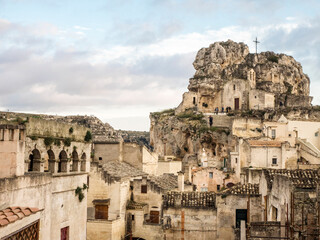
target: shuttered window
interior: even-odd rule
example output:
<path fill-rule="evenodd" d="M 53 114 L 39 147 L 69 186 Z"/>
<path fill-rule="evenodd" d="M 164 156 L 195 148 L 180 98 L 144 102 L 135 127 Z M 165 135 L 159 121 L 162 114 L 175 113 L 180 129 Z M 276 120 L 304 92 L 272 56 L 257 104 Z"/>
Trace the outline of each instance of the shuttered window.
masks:
<path fill-rule="evenodd" d="M 103 219 L 107 220 L 108 218 L 108 206 L 106 205 L 95 205 L 95 219 Z"/>
<path fill-rule="evenodd" d="M 141 185 L 141 193 L 147 193 L 147 185 Z"/>

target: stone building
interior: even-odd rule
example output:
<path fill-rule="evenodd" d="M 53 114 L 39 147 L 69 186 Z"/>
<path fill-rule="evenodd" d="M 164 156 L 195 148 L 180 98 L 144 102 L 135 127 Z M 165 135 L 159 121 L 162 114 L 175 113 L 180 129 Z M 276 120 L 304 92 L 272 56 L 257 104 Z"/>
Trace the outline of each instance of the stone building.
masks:
<path fill-rule="evenodd" d="M 315 239 L 319 225 L 319 203 L 320 199 L 319 188 L 319 170 L 307 170 L 265 169 L 263 171 L 259 186 L 259 192 L 261 195 L 261 203 L 263 207 L 262 221 L 258 222 L 252 222 L 249 226 L 248 236 L 265 237 L 299 239 Z"/>
<path fill-rule="evenodd" d="M 121 139 L 117 139 L 116 141 L 95 141 L 93 147 L 94 157 L 94 161 L 102 165 L 109 162 L 116 161 L 125 162 L 130 164 L 147 173 L 156 175 L 158 167 L 158 155 L 146 147 L 147 146 L 136 143 L 130 142 L 125 142 Z"/>
<path fill-rule="evenodd" d="M 0 177 L 0 239 L 25 239 L 28 235 L 30 239 L 76 239 L 86 239 L 86 199 L 87 177 L 89 169 L 89 159 L 92 143 L 84 141 L 85 134 L 89 129 L 79 126 L 34 118 L 19 120 L 2 119 L 0 127 L 0 160 L 1 164 Z M 70 133 L 71 127 L 74 132 Z"/>
<path fill-rule="evenodd" d="M 138 237 L 142 239 L 162 239 L 163 235 L 162 226 L 162 195 L 171 190 L 178 189 L 178 176 L 171 174 L 166 174 L 159 176 L 149 175 L 138 168 L 131 165 L 125 162 L 115 161 L 109 161 L 101 165 L 96 162 L 92 162 L 87 203 L 88 209 L 87 232 L 87 240 L 92 239 L 96 240 L 103 239 L 117 239 L 133 237 Z"/>

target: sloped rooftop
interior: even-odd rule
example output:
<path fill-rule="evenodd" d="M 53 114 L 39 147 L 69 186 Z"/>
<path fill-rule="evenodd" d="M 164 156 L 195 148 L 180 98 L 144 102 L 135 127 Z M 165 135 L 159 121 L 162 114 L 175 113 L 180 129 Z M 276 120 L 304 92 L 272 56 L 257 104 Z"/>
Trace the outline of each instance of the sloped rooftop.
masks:
<path fill-rule="evenodd" d="M 124 162 L 115 161 L 111 161 L 106 163 L 102 165 L 102 167 L 105 172 L 109 175 L 116 178 L 139 177 L 140 176 L 147 176 L 148 174 L 136 168 L 129 164 Z"/>
<path fill-rule="evenodd" d="M 22 219 L 39 211 L 39 209 L 38 208 L 22 207 L 9 207 L 5 209 L 0 211 L 0 227 L 3 227 L 18 220 Z"/>
<path fill-rule="evenodd" d="M 178 188 L 178 176 L 171 174 L 162 174 L 164 175 L 156 176 L 150 176 L 150 181 L 155 183 L 157 185 L 164 190 L 172 190 L 176 188 Z"/>
<path fill-rule="evenodd" d="M 290 179 L 295 187 L 300 188 L 305 188 L 307 189 L 316 188 L 316 184 L 320 182 L 320 173 L 318 170 L 308 169 L 297 169 L 293 170 L 281 169 L 264 169 L 264 172 L 267 180 L 268 186 L 270 189 L 272 186 L 273 180 L 276 175 L 284 176 Z"/>
<path fill-rule="evenodd" d="M 246 195 L 255 196 L 259 195 L 259 184 L 254 184 L 248 183 L 246 184 L 238 184 L 232 187 L 227 189 L 220 192 L 219 193 L 219 194 L 226 195 Z"/>

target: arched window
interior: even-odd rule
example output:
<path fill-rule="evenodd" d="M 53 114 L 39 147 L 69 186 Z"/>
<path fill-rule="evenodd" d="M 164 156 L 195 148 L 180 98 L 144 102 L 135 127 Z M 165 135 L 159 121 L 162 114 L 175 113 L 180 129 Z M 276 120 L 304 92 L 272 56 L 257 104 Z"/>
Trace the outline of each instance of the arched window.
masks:
<path fill-rule="evenodd" d="M 76 150 L 75 149 L 72 153 L 72 160 L 75 161 L 79 161 L 79 159 L 78 154 Z"/>
<path fill-rule="evenodd" d="M 62 161 L 67 162 L 67 154 L 65 150 L 62 150 L 59 155 L 58 171 L 58 172 L 62 172 Z M 66 171 L 66 167 L 65 170 L 63 171 Z M 66 164 L 68 163 L 63 163 Z"/>
<path fill-rule="evenodd" d="M 34 169 L 34 162 L 36 161 L 40 161 L 41 157 L 41 155 L 38 149 L 34 149 L 30 155 L 29 156 L 29 161 L 30 159 L 28 171 L 33 171 Z"/>

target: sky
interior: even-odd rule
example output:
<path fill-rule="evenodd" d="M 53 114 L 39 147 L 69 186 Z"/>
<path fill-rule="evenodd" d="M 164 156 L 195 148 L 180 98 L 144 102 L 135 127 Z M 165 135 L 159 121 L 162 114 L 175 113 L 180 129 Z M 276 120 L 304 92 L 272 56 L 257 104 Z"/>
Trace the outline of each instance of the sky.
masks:
<path fill-rule="evenodd" d="M 149 113 L 178 106 L 182 99 L 182 94 L 187 91 L 189 80 L 195 72 L 192 64 L 198 50 L 217 41 L 225 41 L 229 39 L 247 44 L 251 52 L 256 51 L 253 41 L 257 36 L 260 43 L 257 51 L 271 51 L 289 54 L 302 64 L 304 72 L 311 78 L 311 94 L 314 98 L 313 105 L 320 105 L 320 0 L 314 0 L 194 0 L 62 0 L 0 0 L 0 110 L 7 111 L 68 115 L 93 115 L 110 124 L 116 129 L 149 131 Z"/>

